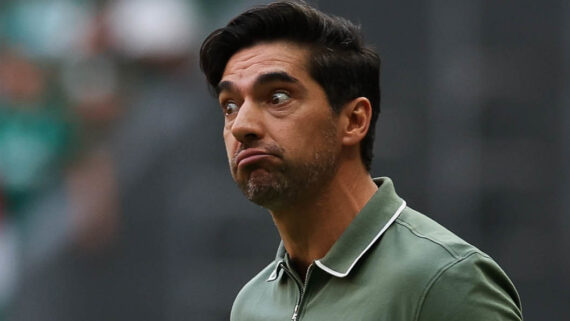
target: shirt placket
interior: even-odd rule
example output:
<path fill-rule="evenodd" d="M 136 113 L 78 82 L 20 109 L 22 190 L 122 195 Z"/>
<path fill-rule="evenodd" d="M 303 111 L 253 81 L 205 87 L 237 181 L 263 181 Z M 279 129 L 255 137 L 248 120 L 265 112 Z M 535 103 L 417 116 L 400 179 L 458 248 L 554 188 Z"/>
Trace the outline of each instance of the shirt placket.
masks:
<path fill-rule="evenodd" d="M 304 306 L 305 300 L 305 296 L 307 289 L 309 281 L 310 276 L 313 269 L 313 263 L 308 268 L 305 276 L 305 280 L 303 283 L 301 280 L 288 266 L 284 264 L 283 269 L 290 278 L 295 282 L 297 286 L 299 291 L 299 295 L 291 317 L 292 321 L 300 321 L 300 315 Z"/>

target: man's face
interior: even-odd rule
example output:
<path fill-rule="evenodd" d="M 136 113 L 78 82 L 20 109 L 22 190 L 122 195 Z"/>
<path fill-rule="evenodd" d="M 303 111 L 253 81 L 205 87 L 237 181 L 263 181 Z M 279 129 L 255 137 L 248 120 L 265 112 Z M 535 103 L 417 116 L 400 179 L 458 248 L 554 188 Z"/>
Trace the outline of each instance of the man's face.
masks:
<path fill-rule="evenodd" d="M 341 146 L 336 124 L 337 118 L 333 113 L 323 89 L 309 75 L 306 68 L 308 51 L 292 43 L 286 42 L 272 42 L 259 44 L 239 51 L 231 57 L 227 64 L 218 87 L 220 105 L 225 116 L 224 138 L 232 175 L 236 182 L 248 199 L 269 209 L 277 209 L 293 205 L 310 199 L 311 195 L 333 178 L 337 168 L 338 157 Z"/>

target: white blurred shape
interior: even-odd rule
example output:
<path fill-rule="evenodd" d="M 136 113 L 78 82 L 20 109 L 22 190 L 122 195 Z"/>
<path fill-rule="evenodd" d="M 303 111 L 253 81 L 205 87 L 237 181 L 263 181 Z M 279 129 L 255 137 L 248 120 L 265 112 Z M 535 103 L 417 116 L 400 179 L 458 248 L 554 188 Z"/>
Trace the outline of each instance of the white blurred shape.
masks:
<path fill-rule="evenodd" d="M 198 34 L 197 29 L 199 25 L 195 8 L 189 1 L 175 0 L 164 0 L 160 1 L 150 0 L 119 0 L 111 4 L 108 22 L 114 47 L 121 51 L 125 54 L 134 58 L 157 57 L 175 57 L 186 54 L 192 47 Z"/>

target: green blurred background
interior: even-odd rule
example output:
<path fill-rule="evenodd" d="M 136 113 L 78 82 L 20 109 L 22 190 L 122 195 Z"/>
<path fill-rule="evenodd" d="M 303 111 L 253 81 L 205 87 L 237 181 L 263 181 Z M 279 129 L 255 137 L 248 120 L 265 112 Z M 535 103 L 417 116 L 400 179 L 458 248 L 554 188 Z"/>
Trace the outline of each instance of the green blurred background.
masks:
<path fill-rule="evenodd" d="M 82 1 L 60 0 L 16 0 L 0 2 L 0 320 L 18 321 L 31 320 L 227 320 L 233 298 L 241 286 L 272 259 L 279 240 L 268 213 L 243 199 L 229 176 L 221 134 L 222 118 L 197 66 L 197 51 L 203 37 L 245 8 L 265 1 L 150 0 Z M 562 0 L 508 2 L 487 0 L 451 1 L 426 0 L 420 1 L 311 1 L 325 12 L 341 15 L 361 24 L 366 37 L 382 55 L 382 113 L 378 125 L 372 175 L 392 177 L 401 196 L 414 208 L 424 212 L 495 258 L 511 277 L 521 294 L 526 320 L 567 320 L 567 303 L 570 296 L 570 202 L 570 3 Z"/>

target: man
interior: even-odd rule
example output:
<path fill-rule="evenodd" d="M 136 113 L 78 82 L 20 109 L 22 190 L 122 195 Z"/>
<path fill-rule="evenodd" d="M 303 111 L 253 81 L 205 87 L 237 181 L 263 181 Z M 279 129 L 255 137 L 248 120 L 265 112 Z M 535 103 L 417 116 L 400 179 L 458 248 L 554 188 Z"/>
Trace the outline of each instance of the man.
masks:
<path fill-rule="evenodd" d="M 276 258 L 241 290 L 235 301 L 231 315 L 233 321 L 280 320 L 522 320 L 520 302 L 515 288 L 499 266 L 489 257 L 428 218 L 413 210 L 397 195 L 389 178 L 372 179 L 369 173 L 375 125 L 379 112 L 379 59 L 376 53 L 364 46 L 357 27 L 342 18 L 328 16 L 301 2 L 278 2 L 250 10 L 233 19 L 227 26 L 213 32 L 204 42 L 201 49 L 201 66 L 216 94 L 225 117 L 224 136 L 232 176 L 247 198 L 269 210 L 282 239 Z"/>

